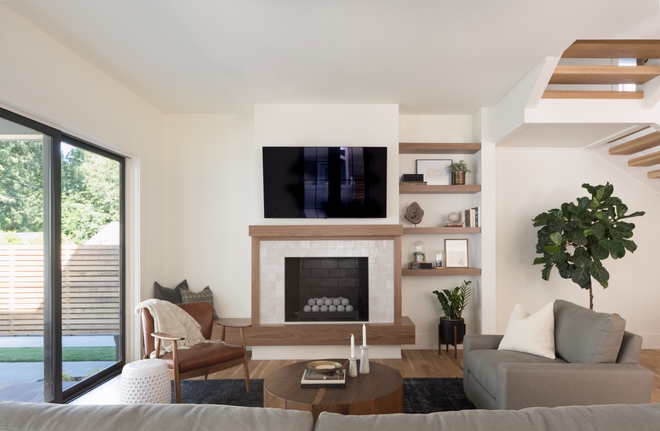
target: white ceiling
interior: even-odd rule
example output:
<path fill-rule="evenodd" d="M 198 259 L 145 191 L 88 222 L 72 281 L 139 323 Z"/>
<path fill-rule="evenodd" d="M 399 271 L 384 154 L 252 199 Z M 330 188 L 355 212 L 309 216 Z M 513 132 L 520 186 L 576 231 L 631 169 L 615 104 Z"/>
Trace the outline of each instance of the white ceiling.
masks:
<path fill-rule="evenodd" d="M 564 0 L 542 1 L 518 0 L 67 0 L 3 0 L 4 4 L 162 111 L 169 113 L 237 113 L 250 111 L 254 103 L 398 103 L 403 114 L 472 114 L 482 107 L 492 107 L 547 56 L 559 56 L 575 39 L 660 38 L 659 0 Z"/>

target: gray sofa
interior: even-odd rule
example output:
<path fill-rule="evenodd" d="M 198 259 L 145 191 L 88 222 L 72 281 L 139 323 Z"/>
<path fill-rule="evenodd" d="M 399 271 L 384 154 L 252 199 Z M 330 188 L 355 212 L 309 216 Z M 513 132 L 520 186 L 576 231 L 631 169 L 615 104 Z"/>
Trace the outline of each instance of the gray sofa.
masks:
<path fill-rule="evenodd" d="M 625 331 L 625 320 L 616 315 L 595 312 L 566 301 L 556 300 L 553 307 L 555 330 L 556 360 L 529 354 L 498 349 L 502 335 L 466 335 L 464 342 L 463 360 L 464 374 L 464 389 L 468 398 L 480 409 L 520 409 L 528 407 L 550 407 L 574 405 L 621 404 L 637 404 L 650 403 L 654 374 L 639 364 L 642 337 Z"/>
<path fill-rule="evenodd" d="M 286 410 L 212 405 L 108 405 L 102 406 L 41 404 L 13 402 L 0 402 L 0 431 L 113 431 L 120 430 L 143 431 L 185 430 L 278 431 L 394 431 L 407 430 L 516 431 L 528 430 L 541 431 L 590 431 L 660 430 L 660 404 L 634 405 L 582 406 L 554 408 L 538 408 L 504 411 L 470 410 L 428 414 L 403 414 L 360 416 L 348 416 L 323 412 L 314 425 L 310 412 Z"/>

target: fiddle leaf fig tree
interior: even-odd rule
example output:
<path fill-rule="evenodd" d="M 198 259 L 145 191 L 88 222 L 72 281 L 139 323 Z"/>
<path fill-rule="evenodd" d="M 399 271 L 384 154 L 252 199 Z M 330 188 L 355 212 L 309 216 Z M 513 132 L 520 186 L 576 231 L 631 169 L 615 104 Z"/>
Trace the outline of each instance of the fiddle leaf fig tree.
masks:
<path fill-rule="evenodd" d="M 543 280 L 549 280 L 552 268 L 556 267 L 561 278 L 570 279 L 584 289 L 589 290 L 590 308 L 593 309 L 592 277 L 604 288 L 608 288 L 609 274 L 601 262 L 609 257 L 616 259 L 624 257 L 627 251 L 634 252 L 638 246 L 630 239 L 633 235 L 634 224 L 623 220 L 644 215 L 643 210 L 628 214 L 628 208 L 619 198 L 612 196 L 614 188 L 611 184 L 592 186 L 586 183 L 582 185 L 592 196 L 578 198 L 576 203 L 563 203 L 560 209 L 552 209 L 533 218 L 533 225 L 540 228 L 537 233 L 536 253 L 543 256 L 535 258 L 534 264 L 543 264 L 542 275 Z"/>

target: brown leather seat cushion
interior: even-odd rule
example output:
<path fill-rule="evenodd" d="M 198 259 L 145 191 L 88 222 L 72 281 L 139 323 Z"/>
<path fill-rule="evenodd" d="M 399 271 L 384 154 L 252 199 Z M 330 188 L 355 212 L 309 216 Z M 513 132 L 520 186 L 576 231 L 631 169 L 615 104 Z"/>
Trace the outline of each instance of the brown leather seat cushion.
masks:
<path fill-rule="evenodd" d="M 245 352 L 242 347 L 223 343 L 206 343 L 196 345 L 188 349 L 179 349 L 179 372 L 184 373 L 196 369 L 215 365 L 222 362 L 244 358 Z M 162 355 L 161 359 L 165 360 L 170 368 L 173 368 L 172 352 Z"/>

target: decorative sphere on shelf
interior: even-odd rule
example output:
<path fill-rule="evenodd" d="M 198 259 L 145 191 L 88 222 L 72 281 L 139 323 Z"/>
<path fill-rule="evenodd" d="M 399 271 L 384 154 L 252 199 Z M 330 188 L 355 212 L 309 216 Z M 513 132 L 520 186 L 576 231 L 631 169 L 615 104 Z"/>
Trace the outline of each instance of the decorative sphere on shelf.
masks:
<path fill-rule="evenodd" d="M 323 305 L 324 305 L 325 300 L 321 298 L 320 298 L 316 300 L 316 305 L 320 306 Z"/>
<path fill-rule="evenodd" d="M 303 307 L 303 311 L 307 312 L 311 312 L 312 311 L 312 307 L 310 305 L 306 305 Z"/>
<path fill-rule="evenodd" d="M 320 311 L 323 312 L 327 312 L 328 310 L 328 306 L 324 305 L 320 307 Z"/>
<path fill-rule="evenodd" d="M 312 306 L 312 311 L 314 312 L 318 312 L 320 309 L 321 308 L 317 305 L 313 305 L 315 306 Z"/>
<path fill-rule="evenodd" d="M 460 217 L 458 213 L 453 212 L 448 215 L 448 220 L 454 222 L 459 221 Z"/>
<path fill-rule="evenodd" d="M 325 300 L 324 305 L 328 306 L 332 305 L 333 302 L 332 299 L 328 298 L 326 299 Z"/>
<path fill-rule="evenodd" d="M 352 305 L 348 305 L 345 307 L 345 311 L 348 312 L 352 312 L 354 309 Z"/>
<path fill-rule="evenodd" d="M 342 305 L 346 306 L 350 304 L 350 302 L 347 298 L 343 298 L 341 302 Z"/>
<path fill-rule="evenodd" d="M 336 306 L 341 305 L 341 300 L 338 298 L 334 298 L 332 302 L 332 305 Z"/>
<path fill-rule="evenodd" d="M 337 311 L 340 312 L 344 312 L 345 310 L 345 309 L 344 305 L 338 305 L 336 308 Z"/>
<path fill-rule="evenodd" d="M 307 303 L 308 303 L 309 306 L 312 306 L 316 304 L 316 299 L 314 298 L 310 298 Z"/>
<path fill-rule="evenodd" d="M 331 312 L 335 312 L 337 309 L 338 308 L 334 305 L 330 305 L 329 307 L 328 305 L 328 311 Z"/>

